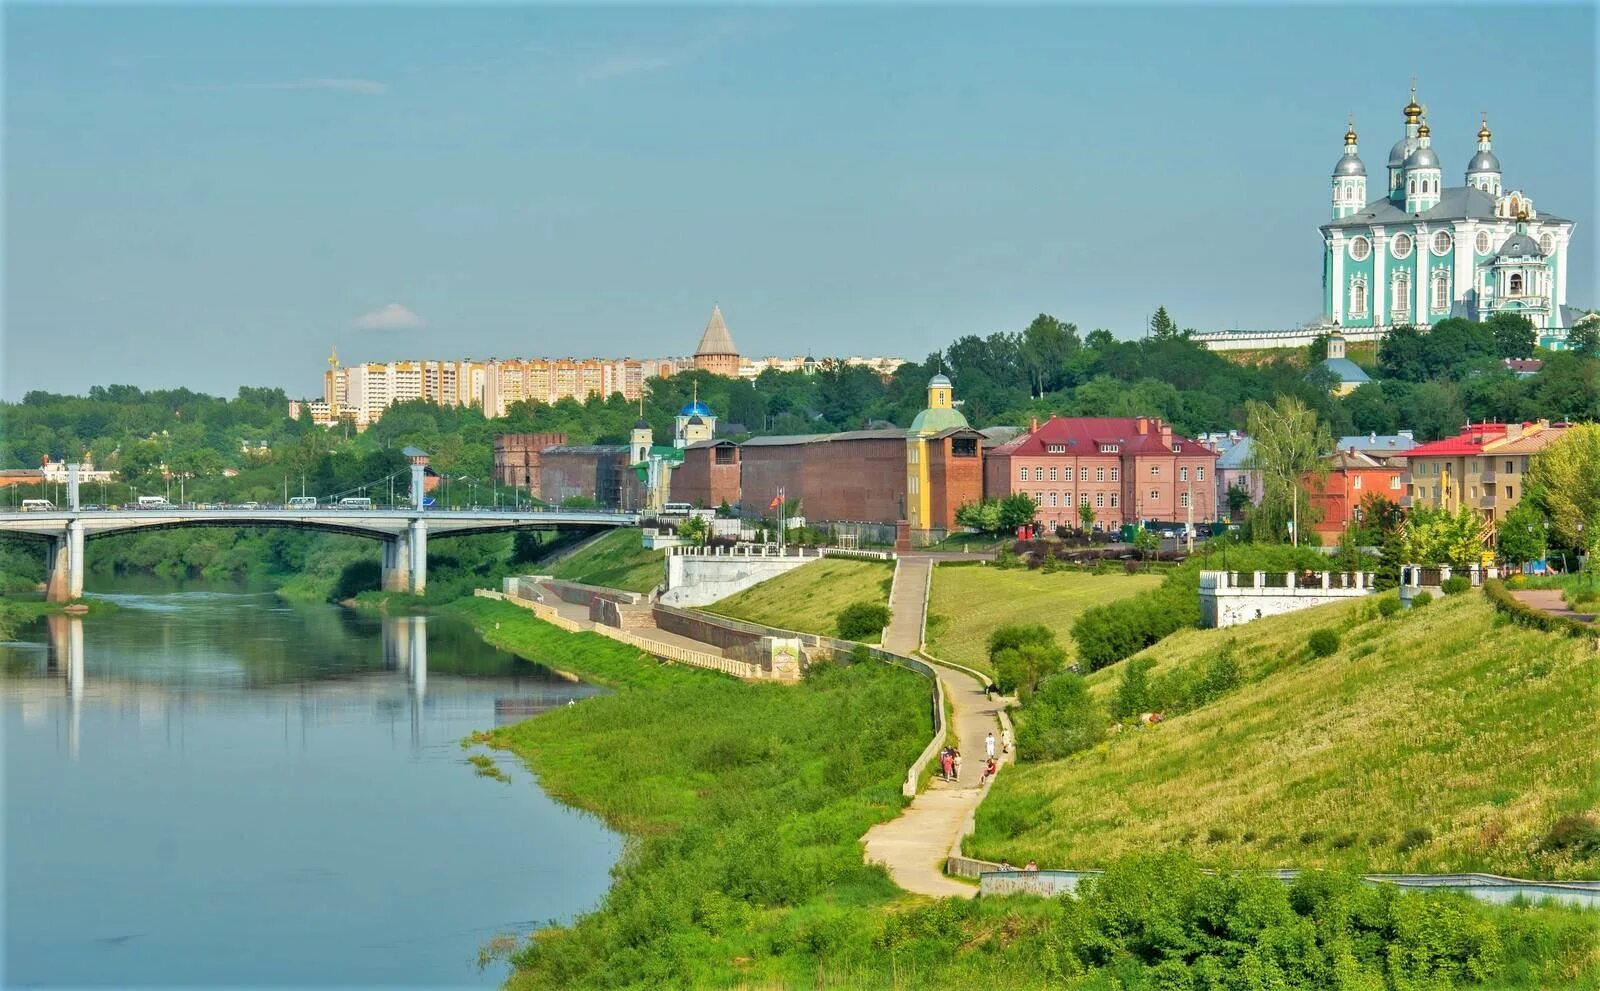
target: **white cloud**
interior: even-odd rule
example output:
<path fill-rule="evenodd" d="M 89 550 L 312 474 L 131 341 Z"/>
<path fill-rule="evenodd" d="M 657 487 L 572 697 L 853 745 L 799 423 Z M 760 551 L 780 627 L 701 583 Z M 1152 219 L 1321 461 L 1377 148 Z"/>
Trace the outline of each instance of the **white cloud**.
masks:
<path fill-rule="evenodd" d="M 362 330 L 406 330 L 419 329 L 426 326 L 425 319 L 399 303 L 393 302 L 380 308 L 363 314 L 355 319 L 354 328 Z"/>
<path fill-rule="evenodd" d="M 697 33 L 679 42 L 664 44 L 651 50 L 632 50 L 616 52 L 595 61 L 579 74 L 579 82 L 590 82 L 661 71 L 705 57 L 738 37 L 752 33 L 756 25 L 747 18 L 725 17 L 702 25 Z"/>

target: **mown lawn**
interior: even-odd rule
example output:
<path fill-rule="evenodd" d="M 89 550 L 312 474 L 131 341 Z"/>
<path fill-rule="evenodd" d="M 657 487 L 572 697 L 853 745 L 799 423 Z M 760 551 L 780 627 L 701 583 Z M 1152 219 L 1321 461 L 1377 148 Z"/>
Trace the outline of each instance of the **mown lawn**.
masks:
<path fill-rule="evenodd" d="M 832 636 L 837 634 L 835 615 L 846 606 L 864 601 L 888 604 L 893 575 L 893 563 L 843 558 L 824 558 L 792 570 L 706 607 L 708 612 L 784 629 Z"/>
<path fill-rule="evenodd" d="M 612 530 L 572 555 L 557 562 L 550 570 L 554 577 L 641 593 L 648 593 L 665 579 L 664 551 L 644 549 L 640 529 L 621 528 Z"/>
<path fill-rule="evenodd" d="M 1070 628 L 1082 610 L 1157 587 L 1165 577 L 1160 574 L 1094 574 L 1072 571 L 1047 574 L 1040 570 L 1012 569 L 1004 570 L 982 565 L 936 566 L 933 576 L 928 625 L 928 651 L 936 657 L 960 663 L 993 675 L 987 659 L 987 637 L 998 626 L 1014 623 L 1040 623 L 1054 630 L 1069 659 L 1075 654 Z"/>
<path fill-rule="evenodd" d="M 1065 867 L 1093 867 L 1134 851 L 1181 849 L 1214 866 L 1332 866 L 1356 871 L 1486 871 L 1541 879 L 1600 876 L 1600 849 L 1581 844 L 1552 847 L 1546 837 L 1559 815 L 1600 811 L 1596 689 L 1600 658 L 1590 643 L 1504 624 L 1480 595 L 1468 592 L 1389 618 L 1379 618 L 1375 600 L 1326 606 L 1221 631 L 1183 630 L 1139 655 L 1157 659 L 1154 674 L 1205 662 L 1231 640 L 1242 678 L 1241 687 L 1207 705 L 1152 728 L 1126 731 L 1091 750 L 1060 761 L 1020 765 L 1001 776 L 978 816 L 978 832 L 968 847 L 976 856 Z M 1341 649 L 1321 660 L 1310 658 L 1306 636 L 1320 626 L 1342 630 Z M 1116 688 L 1126 661 L 1091 676 L 1091 687 L 1103 702 Z"/>

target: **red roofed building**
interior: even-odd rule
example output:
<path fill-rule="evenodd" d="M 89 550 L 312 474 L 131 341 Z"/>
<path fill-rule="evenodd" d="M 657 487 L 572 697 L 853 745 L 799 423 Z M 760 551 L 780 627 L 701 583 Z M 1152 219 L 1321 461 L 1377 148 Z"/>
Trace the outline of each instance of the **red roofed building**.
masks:
<path fill-rule="evenodd" d="M 1302 479 L 1312 506 L 1322 509 L 1322 518 L 1311 528 L 1324 545 L 1336 545 L 1345 528 L 1354 522 L 1354 512 L 1366 494 L 1375 493 L 1392 502 L 1399 502 L 1402 495 L 1402 477 L 1404 470 L 1399 464 L 1383 461 L 1356 450 L 1347 449 L 1336 452 L 1325 460 L 1330 471 L 1323 479 L 1309 474 Z"/>
<path fill-rule="evenodd" d="M 985 496 L 999 499 L 1018 492 L 1032 495 L 1040 507 L 1039 520 L 1046 525 L 1080 526 L 1079 506 L 1091 506 L 1097 522 L 1109 529 L 1130 521 L 1201 522 L 1216 519 L 1215 452 L 1193 440 L 1172 434 L 1171 427 L 1159 418 L 1052 418 L 986 454 L 984 461 Z"/>
<path fill-rule="evenodd" d="M 1536 422 L 1468 424 L 1458 435 L 1415 447 L 1405 453 L 1410 471 L 1404 480 L 1406 496 L 1401 502 L 1406 509 L 1427 508 L 1455 512 L 1465 505 L 1499 521 L 1523 496 L 1523 480 L 1531 455 L 1561 437 L 1568 426 L 1541 420 Z"/>

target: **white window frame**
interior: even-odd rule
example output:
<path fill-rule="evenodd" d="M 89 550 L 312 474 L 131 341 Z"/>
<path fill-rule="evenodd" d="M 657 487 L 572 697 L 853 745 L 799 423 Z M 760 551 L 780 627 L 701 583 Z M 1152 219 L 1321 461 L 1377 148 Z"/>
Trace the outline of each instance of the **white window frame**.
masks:
<path fill-rule="evenodd" d="M 1357 235 L 1350 240 L 1348 250 L 1349 255 L 1351 259 L 1358 262 L 1363 261 L 1371 254 L 1371 241 L 1363 235 Z"/>

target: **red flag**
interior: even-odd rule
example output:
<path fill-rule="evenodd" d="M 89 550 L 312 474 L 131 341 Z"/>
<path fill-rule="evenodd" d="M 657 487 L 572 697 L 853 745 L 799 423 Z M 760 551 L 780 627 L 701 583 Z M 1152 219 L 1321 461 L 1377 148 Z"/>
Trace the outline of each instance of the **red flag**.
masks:
<path fill-rule="evenodd" d="M 784 499 L 784 491 L 781 487 L 769 505 L 769 509 L 777 509 L 782 503 Z"/>

